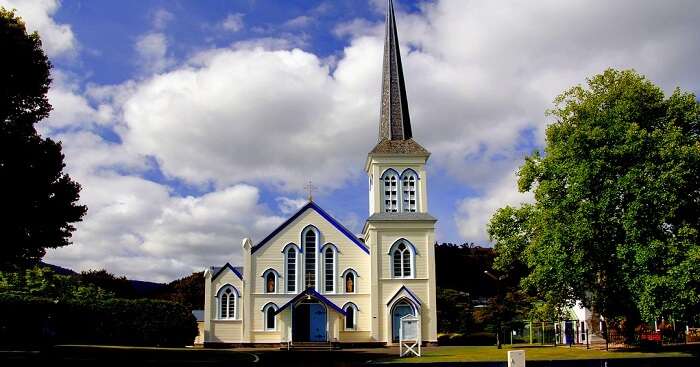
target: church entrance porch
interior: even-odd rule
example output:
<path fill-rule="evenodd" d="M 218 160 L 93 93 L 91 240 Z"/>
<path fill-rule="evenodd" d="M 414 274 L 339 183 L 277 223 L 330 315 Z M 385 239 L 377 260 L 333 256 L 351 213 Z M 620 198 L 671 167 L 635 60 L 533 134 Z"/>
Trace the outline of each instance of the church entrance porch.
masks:
<path fill-rule="evenodd" d="M 401 300 L 395 304 L 391 311 L 392 337 L 392 342 L 397 343 L 399 342 L 399 336 L 400 324 L 401 318 L 405 316 L 410 315 L 417 316 L 413 306 L 407 301 Z"/>
<path fill-rule="evenodd" d="M 292 316 L 292 342 L 324 342 L 328 340 L 327 334 L 328 324 L 327 310 L 325 305 L 313 299 L 300 302 L 294 306 Z"/>

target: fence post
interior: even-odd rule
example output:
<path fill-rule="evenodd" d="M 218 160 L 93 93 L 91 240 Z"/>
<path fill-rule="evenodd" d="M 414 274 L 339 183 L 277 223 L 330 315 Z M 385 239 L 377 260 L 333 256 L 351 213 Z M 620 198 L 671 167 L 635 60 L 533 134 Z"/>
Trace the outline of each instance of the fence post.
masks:
<path fill-rule="evenodd" d="M 541 344 L 544 345 L 545 335 L 545 323 L 543 322 L 541 322 L 542 331 Z"/>
<path fill-rule="evenodd" d="M 590 341 L 589 328 L 586 327 L 585 329 L 586 341 L 586 345 L 587 349 L 590 349 Z"/>
<path fill-rule="evenodd" d="M 607 352 L 609 349 L 609 332 L 608 328 L 607 321 L 604 321 L 603 323 L 605 330 L 605 339 L 606 344 L 605 346 Z"/>
<path fill-rule="evenodd" d="M 533 329 L 532 331 L 533 324 L 531 320 L 529 323 L 529 332 L 530 340 L 530 344 L 533 344 Z"/>

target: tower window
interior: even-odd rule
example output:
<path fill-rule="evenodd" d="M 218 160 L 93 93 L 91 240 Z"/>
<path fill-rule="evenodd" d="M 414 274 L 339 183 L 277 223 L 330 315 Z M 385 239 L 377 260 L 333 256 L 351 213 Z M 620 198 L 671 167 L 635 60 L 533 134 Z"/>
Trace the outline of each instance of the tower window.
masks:
<path fill-rule="evenodd" d="M 399 192 L 398 182 L 399 180 L 398 176 L 395 171 L 390 169 L 385 172 L 382 178 L 383 184 L 384 182 L 383 194 L 384 212 L 399 212 L 399 200 L 398 196 Z"/>
<path fill-rule="evenodd" d="M 402 240 L 394 245 L 391 252 L 390 252 L 392 259 L 393 276 L 397 278 L 409 278 L 413 277 L 413 260 L 414 253 L 404 240 Z"/>
<path fill-rule="evenodd" d="M 417 176 L 414 171 L 409 169 L 405 171 L 402 175 L 401 179 L 402 189 L 402 211 L 407 212 L 417 212 Z"/>

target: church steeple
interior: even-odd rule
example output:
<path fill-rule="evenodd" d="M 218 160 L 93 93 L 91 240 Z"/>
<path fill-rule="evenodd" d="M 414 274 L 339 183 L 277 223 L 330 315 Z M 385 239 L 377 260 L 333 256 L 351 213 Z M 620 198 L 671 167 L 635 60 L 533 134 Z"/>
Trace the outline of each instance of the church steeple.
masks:
<path fill-rule="evenodd" d="M 388 0 L 386 18 L 384 51 L 383 62 L 383 74 L 381 102 L 381 112 L 379 134 L 379 141 L 384 139 L 391 140 L 406 140 L 412 138 L 410 119 L 401 59 L 395 16 L 393 4 L 393 0 Z"/>
<path fill-rule="evenodd" d="M 378 143 L 369 154 L 398 154 L 403 155 L 408 154 L 429 155 L 428 151 L 413 140 L 412 130 L 402 64 L 394 9 L 393 0 L 387 0 L 387 8 L 384 47 L 380 121 L 379 126 Z"/>

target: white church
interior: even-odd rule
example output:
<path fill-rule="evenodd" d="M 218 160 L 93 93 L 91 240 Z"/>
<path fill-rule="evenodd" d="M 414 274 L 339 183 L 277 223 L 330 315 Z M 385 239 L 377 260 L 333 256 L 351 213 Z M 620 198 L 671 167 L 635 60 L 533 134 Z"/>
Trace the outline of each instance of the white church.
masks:
<path fill-rule="evenodd" d="M 266 237 L 255 244 L 248 238 L 242 241 L 243 264 L 229 264 L 205 270 L 205 303 L 202 338 L 205 346 L 252 346 L 317 343 L 333 345 L 392 345 L 398 343 L 399 320 L 408 314 L 419 318 L 421 339 L 428 344 L 437 343 L 436 292 L 434 248 L 436 219 L 428 213 L 427 178 L 425 166 L 431 153 L 413 140 L 392 0 L 387 10 L 378 144 L 368 154 L 365 165 L 369 183 L 369 215 L 360 234 L 354 234 L 311 200 Z"/>

